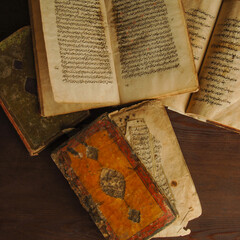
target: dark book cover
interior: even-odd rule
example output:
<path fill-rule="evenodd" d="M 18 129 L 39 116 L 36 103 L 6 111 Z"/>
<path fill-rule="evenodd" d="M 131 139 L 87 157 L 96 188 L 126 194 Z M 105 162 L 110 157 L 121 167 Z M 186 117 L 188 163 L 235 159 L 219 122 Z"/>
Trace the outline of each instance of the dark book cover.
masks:
<path fill-rule="evenodd" d="M 35 74 L 32 45 L 31 32 L 30 27 L 24 27 L 0 43 L 0 104 L 17 131 L 31 155 L 35 155 L 47 146 L 52 141 L 62 134 L 62 130 L 69 128 L 74 126 L 88 116 L 88 111 L 80 112 L 54 117 L 45 118 L 40 115 L 39 110 L 39 106 L 37 94 L 37 84 Z"/>
<path fill-rule="evenodd" d="M 75 135 L 51 154 L 54 161 L 75 192 L 84 208 L 88 211 L 94 221 L 106 239 L 123 240 L 147 239 L 155 234 L 172 222 L 175 218 L 175 214 L 171 208 L 167 199 L 161 192 L 146 169 L 137 157 L 124 138 L 115 124 L 111 121 L 107 115 L 103 115 L 88 127 Z"/>

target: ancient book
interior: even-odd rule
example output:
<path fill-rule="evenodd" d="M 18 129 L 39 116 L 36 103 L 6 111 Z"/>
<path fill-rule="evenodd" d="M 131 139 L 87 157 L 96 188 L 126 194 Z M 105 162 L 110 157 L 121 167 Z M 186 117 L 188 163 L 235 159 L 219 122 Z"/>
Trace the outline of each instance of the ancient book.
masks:
<path fill-rule="evenodd" d="M 151 237 L 162 237 L 179 236 L 189 234 L 190 230 L 185 228 L 189 221 L 200 216 L 202 211 L 199 199 L 190 174 L 185 162 L 164 106 L 158 101 L 149 101 L 106 115 L 102 116 L 81 132 L 77 134 L 53 152 L 52 158 L 63 174 L 78 197 L 83 207 L 87 210 L 106 239 L 117 239 L 121 240 L 134 239 L 147 239 Z"/>
<path fill-rule="evenodd" d="M 134 1 L 125 0 L 119 1 L 114 0 L 110 1 L 100 0 L 83 1 L 71 0 L 29 0 L 33 30 L 37 73 L 42 114 L 46 116 L 86 109 L 132 102 L 145 99 L 156 98 L 161 98 L 182 93 L 198 91 L 198 82 L 181 2 L 180 0 L 158 0 L 153 2 L 144 0 Z M 53 106 L 64 105 L 63 109 L 57 112 Z"/>
<path fill-rule="evenodd" d="M 64 129 L 72 127 L 88 116 L 88 111 L 86 111 L 59 116 L 46 118 L 41 117 L 39 111 L 39 107 L 37 93 L 37 86 L 35 74 L 32 43 L 30 27 L 24 27 L 0 43 L 0 104 L 18 133 L 25 145 L 31 155 L 36 155 L 58 136 L 62 134 Z"/>
<path fill-rule="evenodd" d="M 186 16 L 189 28 L 190 38 L 192 42 L 196 65 L 199 72 L 200 89 L 198 93 L 173 97 L 163 101 L 171 109 L 196 118 L 200 120 L 210 122 L 223 127 L 239 132 L 240 128 L 240 121 L 239 123 L 240 112 L 239 108 L 240 104 L 240 14 L 240 0 L 209 1 L 205 0 L 197 1 L 191 1 L 183 0 L 184 7 L 186 4 Z"/>

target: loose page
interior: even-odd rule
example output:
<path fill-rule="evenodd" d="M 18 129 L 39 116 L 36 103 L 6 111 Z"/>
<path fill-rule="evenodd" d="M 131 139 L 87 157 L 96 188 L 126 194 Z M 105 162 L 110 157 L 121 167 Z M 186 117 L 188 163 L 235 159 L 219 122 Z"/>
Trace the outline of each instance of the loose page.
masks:
<path fill-rule="evenodd" d="M 185 12 L 185 16 L 189 33 L 192 48 L 197 72 L 199 72 L 207 47 L 214 26 L 223 0 L 182 0 Z M 190 94 L 184 94 L 168 98 L 163 100 L 163 104 L 167 106 L 172 109 L 181 113 L 185 113 L 190 96 Z"/>
<path fill-rule="evenodd" d="M 158 186 L 168 199 L 173 209 L 178 212 L 178 217 L 173 223 L 161 231 L 153 237 L 166 237 L 181 236 L 189 234 L 190 230 L 185 228 L 189 221 L 200 216 L 201 214 L 201 207 L 199 199 L 190 174 L 183 157 L 177 140 L 166 112 L 160 101 L 159 100 L 142 103 L 126 109 L 110 114 L 110 118 L 115 122 L 125 136 L 134 151 L 150 173 L 158 185 Z"/>
<path fill-rule="evenodd" d="M 210 0 L 212 1 L 204 0 L 183 0 L 183 4 L 185 11 L 185 15 L 188 29 L 190 37 L 191 45 L 193 49 L 194 58 L 197 71 L 199 71 L 201 65 L 203 60 L 212 31 L 222 3 L 222 0 Z"/>
<path fill-rule="evenodd" d="M 163 0 L 152 1 L 142 0 L 136 1 L 124 0 L 102 0 L 105 4 L 106 11 L 108 16 L 114 60 L 119 87 L 121 103 L 125 103 L 148 98 L 164 97 L 164 96 L 196 91 L 198 88 L 198 83 L 189 40 L 186 27 L 181 1 Z"/>
<path fill-rule="evenodd" d="M 240 30 L 240 0 L 224 0 L 216 27 L 205 59 L 199 76 L 201 89 L 198 94 L 193 94 L 187 112 L 203 116 L 208 120 L 219 123 L 223 125 L 228 126 L 234 129 L 240 129 L 240 112 L 239 108 L 240 104 Z"/>
<path fill-rule="evenodd" d="M 81 103 L 96 103 L 119 104 L 119 99 L 118 88 L 113 66 L 110 60 L 110 50 L 106 43 L 104 28 L 102 22 L 102 18 L 99 0 L 78 1 L 74 0 L 70 1 L 66 0 L 39 0 L 42 19 L 43 31 L 47 55 L 49 72 L 54 98 L 56 102 Z"/>
<path fill-rule="evenodd" d="M 46 117 L 69 113 L 88 109 L 98 107 L 106 106 L 106 104 L 84 104 L 78 103 L 74 104 L 68 103 L 59 103 L 55 102 L 53 94 L 50 80 L 48 67 L 47 60 L 46 51 L 42 29 L 42 25 L 40 9 L 39 2 L 38 0 L 29 0 L 29 6 L 32 25 L 32 30 L 33 35 L 35 63 L 36 67 L 36 73 L 38 84 L 38 96 L 40 104 L 41 115 Z"/>

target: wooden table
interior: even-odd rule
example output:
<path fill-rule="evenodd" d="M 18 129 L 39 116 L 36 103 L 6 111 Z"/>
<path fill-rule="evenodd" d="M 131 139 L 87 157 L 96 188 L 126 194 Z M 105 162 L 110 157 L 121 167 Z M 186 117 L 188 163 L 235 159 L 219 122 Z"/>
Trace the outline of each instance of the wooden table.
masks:
<path fill-rule="evenodd" d="M 81 206 L 77 198 L 60 172 L 50 158 L 50 153 L 59 143 L 62 139 L 58 141 L 36 157 L 30 157 L 16 132 L 1 108 L 0 110 L 0 236 L 0 240 L 103 240 L 103 237 L 87 213 Z M 189 224 L 192 234 L 186 237 L 168 239 L 217 240 L 240 240 L 240 135 L 169 111 L 170 117 L 184 155 L 197 189 L 202 204 L 203 212 L 202 216 Z M 29 24 L 26 0 L 0 0 L 0 36 L 1 40 L 22 26 Z M 90 119 L 86 120 L 85 125 L 105 110 L 94 110 Z"/>

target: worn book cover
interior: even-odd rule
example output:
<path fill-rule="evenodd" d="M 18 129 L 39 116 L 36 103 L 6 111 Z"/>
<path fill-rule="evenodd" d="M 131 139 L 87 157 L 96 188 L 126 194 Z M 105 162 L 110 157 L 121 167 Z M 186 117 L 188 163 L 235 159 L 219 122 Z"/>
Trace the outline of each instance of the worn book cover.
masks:
<path fill-rule="evenodd" d="M 123 240 L 128 240 L 147 239 L 166 227 L 174 221 L 176 213 L 170 206 L 169 202 L 158 186 L 122 135 L 118 127 L 111 120 L 106 114 L 99 118 L 83 131 L 77 134 L 57 149 L 51 156 L 75 192 L 84 208 L 88 211 L 94 221 L 106 239 Z"/>
<path fill-rule="evenodd" d="M 24 27 L 0 43 L 0 103 L 11 122 L 14 126 L 24 143 L 30 154 L 34 155 L 38 153 L 57 137 L 62 134 L 62 130 L 72 127 L 88 116 L 88 111 L 54 117 L 45 118 L 40 116 L 34 67 L 32 44 L 30 29 L 30 27 Z"/>

